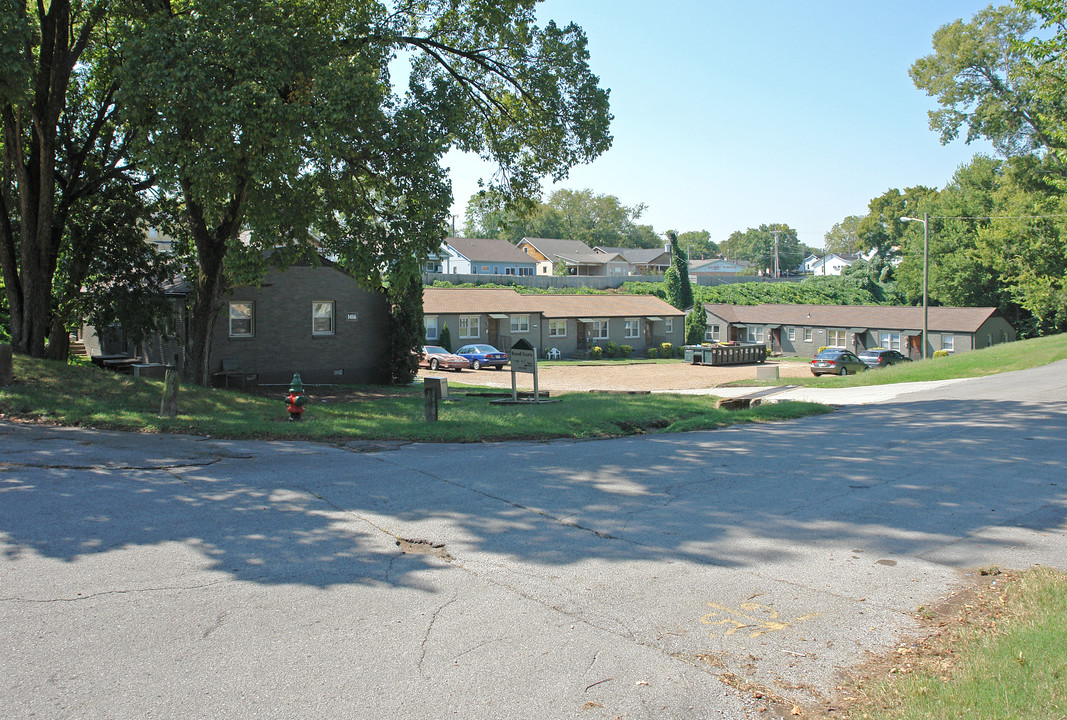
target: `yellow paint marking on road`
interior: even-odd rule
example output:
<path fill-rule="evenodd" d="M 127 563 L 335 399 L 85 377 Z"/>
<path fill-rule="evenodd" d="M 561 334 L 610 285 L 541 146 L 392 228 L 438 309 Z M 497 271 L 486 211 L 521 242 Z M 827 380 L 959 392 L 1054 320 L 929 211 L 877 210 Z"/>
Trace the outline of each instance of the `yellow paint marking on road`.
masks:
<path fill-rule="evenodd" d="M 743 630 L 754 628 L 748 635 L 753 639 L 768 632 L 784 630 L 796 623 L 812 619 L 818 616 L 818 613 L 811 613 L 788 620 L 781 619 L 778 611 L 768 605 L 752 602 L 742 602 L 737 610 L 714 602 L 706 603 L 714 611 L 705 614 L 700 620 L 702 624 L 713 626 L 723 626 L 727 628 L 723 633 L 723 637 L 733 635 Z"/>

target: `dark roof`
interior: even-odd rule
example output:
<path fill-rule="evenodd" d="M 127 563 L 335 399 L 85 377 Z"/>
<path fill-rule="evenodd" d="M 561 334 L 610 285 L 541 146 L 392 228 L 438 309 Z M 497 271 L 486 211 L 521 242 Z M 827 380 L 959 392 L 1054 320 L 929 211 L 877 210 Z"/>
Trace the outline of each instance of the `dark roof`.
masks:
<path fill-rule="evenodd" d="M 521 313 L 540 313 L 549 318 L 592 317 L 596 318 L 665 316 L 680 317 L 683 313 L 659 298 L 647 295 L 611 294 L 596 295 L 590 294 L 538 294 L 522 295 L 510 289 L 486 288 L 436 288 L 426 287 L 423 292 L 424 313 L 430 315 L 448 314 Z"/>
<path fill-rule="evenodd" d="M 519 263 L 533 264 L 537 261 L 506 240 L 492 239 L 451 237 L 446 239 L 446 243 L 469 260 L 476 261 Z"/>
<path fill-rule="evenodd" d="M 893 330 L 917 330 L 922 328 L 922 308 L 909 306 L 854 306 L 767 304 L 751 306 L 724 304 L 705 304 L 706 311 L 732 324 L 776 324 L 796 326 L 841 327 L 856 327 Z M 929 307 L 928 312 L 928 325 L 930 331 L 975 333 L 988 320 L 999 313 L 994 307 Z"/>
<path fill-rule="evenodd" d="M 522 240 L 532 245 L 541 253 L 555 263 L 560 255 L 570 256 L 592 254 L 593 250 L 583 242 L 575 240 L 544 238 L 531 238 L 527 237 Z"/>
<path fill-rule="evenodd" d="M 617 254 L 622 255 L 625 260 L 634 265 L 646 265 L 651 264 L 665 256 L 665 262 L 659 264 L 670 264 L 670 252 L 660 248 L 625 248 L 596 246 L 593 251 L 601 252 L 607 254 Z"/>

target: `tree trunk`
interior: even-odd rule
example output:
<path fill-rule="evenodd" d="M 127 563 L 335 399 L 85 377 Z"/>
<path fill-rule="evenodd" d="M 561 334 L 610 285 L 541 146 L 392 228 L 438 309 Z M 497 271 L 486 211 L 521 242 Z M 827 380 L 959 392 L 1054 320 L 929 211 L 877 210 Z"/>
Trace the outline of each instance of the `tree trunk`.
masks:
<path fill-rule="evenodd" d="M 186 199 L 186 214 L 197 250 L 198 269 L 194 300 L 189 319 L 186 349 L 185 380 L 204 387 L 210 385 L 212 374 L 210 363 L 211 337 L 226 288 L 224 262 L 229 243 L 237 238 L 240 230 L 240 216 L 247 194 L 247 181 L 240 180 L 237 191 L 232 195 L 219 224 L 213 229 L 207 226 L 204 209 L 198 202 Z M 183 181 L 183 193 L 186 198 L 193 197 L 189 183 Z"/>

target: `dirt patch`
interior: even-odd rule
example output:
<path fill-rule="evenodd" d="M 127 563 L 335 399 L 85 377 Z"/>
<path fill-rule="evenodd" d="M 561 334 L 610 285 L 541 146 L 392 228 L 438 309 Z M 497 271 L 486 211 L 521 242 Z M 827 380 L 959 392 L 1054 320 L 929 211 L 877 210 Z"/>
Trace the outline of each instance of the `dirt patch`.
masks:
<path fill-rule="evenodd" d="M 756 381 L 757 367 L 778 367 L 780 378 L 810 376 L 809 364 L 798 362 L 771 362 L 758 364 L 719 367 L 676 363 L 618 363 L 595 365 L 576 363 L 538 367 L 538 388 L 556 394 L 593 391 L 618 392 L 644 392 L 660 390 L 688 390 L 712 388 L 728 383 L 747 380 Z M 510 370 L 469 370 L 432 373 L 420 368 L 419 378 L 429 375 L 446 377 L 450 382 L 490 386 L 510 389 L 512 380 Z M 519 373 L 516 377 L 517 389 L 533 390 L 533 374 Z"/>

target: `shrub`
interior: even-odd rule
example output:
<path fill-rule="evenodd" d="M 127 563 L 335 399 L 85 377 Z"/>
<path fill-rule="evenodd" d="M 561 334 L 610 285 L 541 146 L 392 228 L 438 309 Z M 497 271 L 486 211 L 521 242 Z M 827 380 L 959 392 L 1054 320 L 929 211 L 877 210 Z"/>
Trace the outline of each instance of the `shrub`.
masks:
<path fill-rule="evenodd" d="M 595 346 L 591 349 L 590 354 L 592 359 L 599 359 L 602 357 L 604 350 L 599 346 Z"/>
<path fill-rule="evenodd" d="M 613 341 L 609 341 L 605 346 L 603 352 L 605 357 L 612 358 L 618 357 L 620 348 L 618 344 Z"/>
<path fill-rule="evenodd" d="M 660 352 L 664 358 L 670 358 L 674 356 L 674 348 L 671 342 L 663 342 L 660 346 Z"/>
<path fill-rule="evenodd" d="M 447 352 L 451 353 L 453 350 L 450 335 L 450 331 L 448 325 L 444 324 L 440 332 L 439 339 L 439 343 Z"/>
<path fill-rule="evenodd" d="M 658 356 L 658 352 L 657 348 L 653 347 L 649 347 L 647 350 L 647 355 L 649 359 L 656 359 Z"/>
<path fill-rule="evenodd" d="M 677 358 L 684 359 L 685 353 L 684 346 L 680 345 L 675 348 Z"/>
<path fill-rule="evenodd" d="M 623 358 L 629 358 L 632 354 L 634 349 L 631 345 L 624 344 L 619 347 L 619 356 Z"/>
<path fill-rule="evenodd" d="M 951 354 L 946 350 L 941 349 L 934 352 L 932 357 L 936 358 L 941 357 L 947 357 Z"/>

